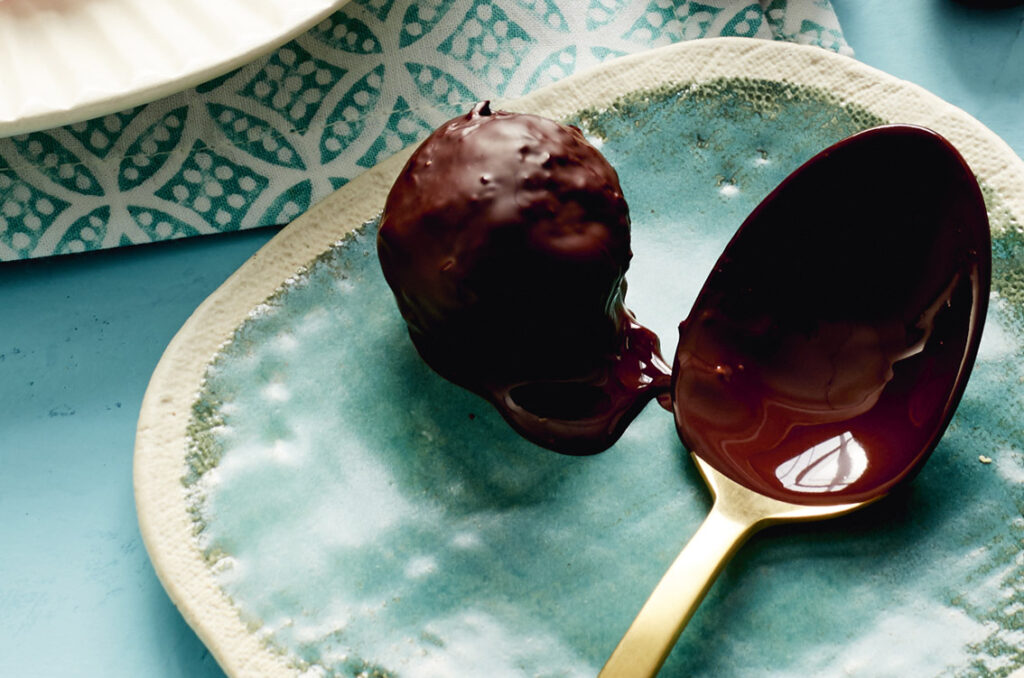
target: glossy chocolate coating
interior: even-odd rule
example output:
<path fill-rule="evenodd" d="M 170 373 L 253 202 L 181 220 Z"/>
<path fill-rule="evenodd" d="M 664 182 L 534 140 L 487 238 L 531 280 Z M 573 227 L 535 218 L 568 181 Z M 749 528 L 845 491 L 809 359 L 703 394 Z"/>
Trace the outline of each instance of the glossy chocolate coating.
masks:
<path fill-rule="evenodd" d="M 738 482 L 765 495 L 800 504 L 856 502 L 879 495 L 918 469 L 940 438 L 963 392 L 977 349 L 988 299 L 991 259 L 987 214 L 977 183 L 961 157 L 944 139 L 929 130 L 908 126 L 887 126 L 860 133 L 822 152 L 791 175 L 745 221 L 714 268 L 681 330 L 674 366 L 674 407 L 678 432 L 689 449 Z"/>
<path fill-rule="evenodd" d="M 492 112 L 485 102 L 434 131 L 413 154 L 393 186 L 384 209 L 378 239 L 379 260 L 414 343 L 423 359 L 442 376 L 489 399 L 516 430 L 540 445 L 568 454 L 590 454 L 609 447 L 650 398 L 668 390 L 668 368 L 660 356 L 657 337 L 638 324 L 624 305 L 625 275 L 631 257 L 629 213 L 615 171 L 578 129 L 532 115 Z"/>

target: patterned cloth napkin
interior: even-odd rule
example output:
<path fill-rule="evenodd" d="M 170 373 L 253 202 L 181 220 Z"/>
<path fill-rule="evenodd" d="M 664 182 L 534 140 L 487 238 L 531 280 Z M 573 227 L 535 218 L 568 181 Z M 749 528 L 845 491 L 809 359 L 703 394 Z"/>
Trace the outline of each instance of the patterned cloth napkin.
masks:
<path fill-rule="evenodd" d="M 715 36 L 738 36 L 794 41 L 849 54 L 829 0 L 528 0 L 355 0 L 276 52 L 226 75 L 155 103 L 55 129 L 0 140 L 0 261 L 78 252 L 285 223 L 333 190 L 479 100 L 515 97 L 611 58 L 683 40 Z"/>

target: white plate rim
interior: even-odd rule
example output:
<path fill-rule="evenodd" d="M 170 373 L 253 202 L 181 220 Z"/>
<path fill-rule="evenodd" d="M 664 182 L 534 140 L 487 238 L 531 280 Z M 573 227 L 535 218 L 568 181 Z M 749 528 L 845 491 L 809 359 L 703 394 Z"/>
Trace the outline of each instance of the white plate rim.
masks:
<path fill-rule="evenodd" d="M 288 19 L 269 32 L 239 43 L 227 43 L 198 62 L 185 66 L 175 66 L 169 63 L 163 68 L 153 71 L 139 67 L 103 81 L 69 84 L 64 94 L 54 93 L 53 89 L 35 91 L 9 90 L 0 104 L 0 138 L 19 135 L 76 123 L 142 105 L 198 85 L 251 62 L 296 37 L 344 5 L 349 0 L 263 0 L 257 3 L 238 3 L 237 8 L 255 14 L 267 6 L 286 13 Z M 43 39 L 49 31 L 74 30 L 73 26 L 61 25 L 61 22 L 74 23 L 57 11 L 41 11 L 38 15 L 23 18 L 0 16 L 14 22 L 5 27 L 6 31 L 36 31 Z M 26 63 L 36 64 L 32 68 L 42 69 L 54 57 L 45 53 L 49 41 L 40 39 L 38 54 L 10 54 L 0 50 L 0 72 L 26 67 Z M 118 0 L 124 5 L 145 12 L 149 4 L 167 0 Z M 101 34 L 83 31 L 81 35 L 88 38 L 92 49 L 106 50 Z M 182 51 L 187 49 L 188 36 L 179 36 Z M 230 30 L 229 26 L 206 26 L 207 30 Z M 6 9 L 0 5 L 0 15 Z M 38 82 L 50 81 L 45 77 Z"/>
<path fill-rule="evenodd" d="M 141 408 L 134 456 L 134 480 L 137 512 L 143 539 L 161 582 L 186 619 L 230 676 L 298 676 L 301 672 L 244 625 L 235 606 L 217 584 L 196 543 L 182 479 L 186 475 L 187 433 L 191 410 L 209 362 L 254 308 L 351 230 L 377 215 L 392 183 L 411 152 L 411 148 L 396 154 L 327 197 L 275 236 L 197 308 L 170 343 L 153 374 Z M 849 58 L 815 47 L 743 38 L 712 38 L 677 44 L 618 59 L 556 83 L 517 100 L 494 102 L 494 107 L 564 119 L 586 108 L 605 108 L 625 93 L 721 78 L 756 78 L 824 89 L 850 105 L 858 106 L 887 120 L 926 126 L 946 136 L 960 151 L 973 170 L 998 197 L 1015 225 L 1024 223 L 1024 163 L 1008 145 L 975 118 L 919 87 Z"/>

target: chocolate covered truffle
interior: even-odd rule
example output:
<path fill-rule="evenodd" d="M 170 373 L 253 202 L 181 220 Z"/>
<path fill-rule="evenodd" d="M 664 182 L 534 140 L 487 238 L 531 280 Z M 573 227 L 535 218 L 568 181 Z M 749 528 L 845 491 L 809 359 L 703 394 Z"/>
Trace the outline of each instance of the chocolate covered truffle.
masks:
<path fill-rule="evenodd" d="M 609 447 L 650 398 L 667 391 L 669 370 L 660 356 L 657 336 L 639 325 L 624 305 L 625 275 L 631 258 L 629 213 L 614 169 L 576 128 L 537 116 L 496 111 L 485 102 L 434 131 L 412 155 L 388 195 L 377 239 L 381 265 L 418 353 L 438 374 L 490 400 L 512 426 L 531 441 L 566 454 L 590 454 Z"/>

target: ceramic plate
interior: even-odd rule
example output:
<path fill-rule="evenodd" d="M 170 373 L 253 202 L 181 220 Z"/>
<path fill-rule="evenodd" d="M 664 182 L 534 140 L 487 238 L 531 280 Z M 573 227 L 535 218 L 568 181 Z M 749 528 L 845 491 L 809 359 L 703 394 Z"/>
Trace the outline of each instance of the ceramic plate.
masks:
<path fill-rule="evenodd" d="M 282 44 L 343 4 L 343 0 L 146 0 L 5 0 L 0 1 L 0 81 L 4 90 L 0 102 L 0 137 L 77 122 L 145 103 L 195 85 L 241 65 Z"/>
<path fill-rule="evenodd" d="M 135 476 L 139 521 L 156 571 L 187 619 L 230 675 L 381 676 L 594 676 L 665 569 L 709 509 L 709 499 L 666 412 L 651 403 L 614 447 L 592 458 L 559 456 L 521 441 L 486 403 L 435 375 L 418 360 L 375 260 L 376 216 L 407 151 L 356 179 L 279 234 L 204 303 L 176 336 L 153 376 L 138 425 Z M 673 354 L 677 329 L 716 258 L 741 221 L 780 180 L 822 148 L 862 128 L 893 121 L 929 125 L 960 148 L 985 188 L 994 236 L 995 290 L 979 361 L 955 420 L 924 470 L 908 489 L 846 519 L 767 531 L 748 543 L 723 574 L 672 653 L 662 676 L 1006 676 L 1024 667 L 1024 491 L 1024 236 L 1024 163 L 976 120 L 916 87 L 821 49 L 740 39 L 689 42 L 615 62 L 499 107 L 547 115 L 578 124 L 617 168 L 632 212 L 634 241 L 627 303 Z"/>

